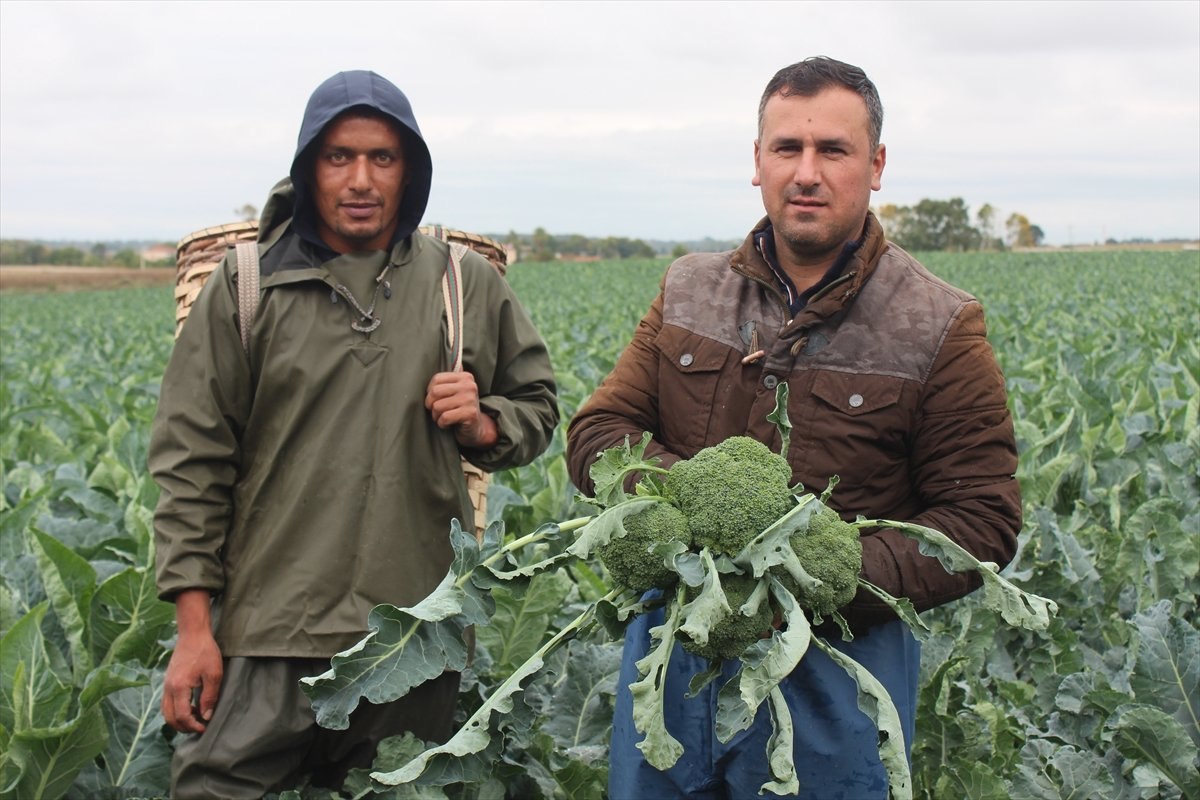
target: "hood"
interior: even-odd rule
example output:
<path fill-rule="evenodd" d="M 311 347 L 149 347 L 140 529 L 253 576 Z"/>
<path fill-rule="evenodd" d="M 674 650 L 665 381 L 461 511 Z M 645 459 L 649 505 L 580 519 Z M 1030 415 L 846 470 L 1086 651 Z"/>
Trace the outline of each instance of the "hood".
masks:
<path fill-rule="evenodd" d="M 341 113 L 353 107 L 366 106 L 381 112 L 394 120 L 400 128 L 404 137 L 409 181 L 402 198 L 398 226 L 391 245 L 409 236 L 419 225 L 426 207 L 430 191 L 432 175 L 431 157 L 419 129 L 407 97 L 391 82 L 371 71 L 357 70 L 338 73 L 321 84 L 310 97 L 304 115 L 290 175 L 295 191 L 294 205 L 295 211 L 294 228 L 303 239 L 323 249 L 329 249 L 318 234 L 311 187 L 312 165 L 315 149 L 325 128 Z"/>

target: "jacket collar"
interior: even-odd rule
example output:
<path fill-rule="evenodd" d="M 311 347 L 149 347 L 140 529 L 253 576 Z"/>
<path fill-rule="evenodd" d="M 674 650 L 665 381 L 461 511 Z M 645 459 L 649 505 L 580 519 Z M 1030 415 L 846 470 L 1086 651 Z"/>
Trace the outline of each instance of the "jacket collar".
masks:
<path fill-rule="evenodd" d="M 840 312 L 849 305 L 872 275 L 879 261 L 889 245 L 881 225 L 873 213 L 868 212 L 865 222 L 863 242 L 844 267 L 842 274 L 812 297 L 807 304 L 785 327 L 782 338 L 793 338 Z M 763 258 L 755 243 L 755 236 L 770 226 L 770 219 L 763 217 L 731 257 L 730 269 L 761 284 L 773 292 L 786 309 L 787 300 L 771 268 Z"/>

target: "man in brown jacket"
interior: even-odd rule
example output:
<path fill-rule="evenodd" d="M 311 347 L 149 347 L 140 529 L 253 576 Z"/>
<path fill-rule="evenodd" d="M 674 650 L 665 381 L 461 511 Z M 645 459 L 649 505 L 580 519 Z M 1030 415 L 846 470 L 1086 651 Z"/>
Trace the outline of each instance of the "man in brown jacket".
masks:
<path fill-rule="evenodd" d="M 784 68 L 770 81 L 761 99 L 753 184 L 760 187 L 767 214 L 735 252 L 685 255 L 670 266 L 656 299 L 616 366 L 569 425 L 568 457 L 572 478 L 584 491 L 591 488 L 587 472 L 596 453 L 649 431 L 654 439 L 649 451 L 667 466 L 734 435 L 751 435 L 779 451 L 777 430 L 768 419 L 780 380 L 788 383 L 793 481 L 820 492 L 834 474 L 841 479 L 829 502 L 849 521 L 859 515 L 911 521 L 941 530 L 981 560 L 1006 565 L 1014 555 L 1021 518 L 1015 444 L 1003 378 L 986 339 L 982 308 L 974 298 L 933 276 L 904 251 L 889 242 L 868 207 L 872 191 L 879 189 L 887 152 L 880 142 L 882 108 L 876 89 L 860 68 L 818 57 Z M 748 732 L 723 745 L 712 734 L 719 680 L 693 699 L 685 699 L 687 679 L 704 668 L 677 645 L 668 678 L 667 727 L 685 746 L 684 758 L 661 774 L 647 764 L 636 746 L 629 689 L 657 618 L 646 614 L 628 628 L 612 743 L 610 793 L 612 799 L 753 796 L 768 777 L 764 743 L 772 730 L 765 709 Z M 887 798 L 887 779 L 877 754 L 877 731 L 857 706 L 855 684 L 825 655 L 811 650 L 782 687 L 797 720 L 793 753 L 804 798 Z M 856 634 L 852 643 L 830 635 L 831 643 L 867 667 L 887 688 L 901 715 L 908 748 L 913 734 L 920 649 L 905 625 L 873 597 L 862 592 L 842 612 Z M 863 535 L 863 578 L 924 610 L 963 596 L 978 586 L 974 576 L 950 574 L 897 531 L 876 530 Z"/>

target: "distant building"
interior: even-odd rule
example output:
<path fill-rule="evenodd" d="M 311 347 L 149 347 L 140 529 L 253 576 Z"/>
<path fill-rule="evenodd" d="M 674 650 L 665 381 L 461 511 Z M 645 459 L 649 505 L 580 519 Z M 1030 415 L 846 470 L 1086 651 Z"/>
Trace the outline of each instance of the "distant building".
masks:
<path fill-rule="evenodd" d="M 174 245 L 166 244 L 157 244 L 144 248 L 139 254 L 142 260 L 143 264 L 159 262 L 174 262 L 176 257 L 176 249 Z"/>

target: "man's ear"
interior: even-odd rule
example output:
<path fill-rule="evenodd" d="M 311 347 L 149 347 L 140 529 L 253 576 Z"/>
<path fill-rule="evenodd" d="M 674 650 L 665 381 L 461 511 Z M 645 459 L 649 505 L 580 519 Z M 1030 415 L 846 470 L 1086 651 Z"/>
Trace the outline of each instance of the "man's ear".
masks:
<path fill-rule="evenodd" d="M 754 165 L 754 173 L 752 179 L 752 186 L 761 186 L 759 167 L 760 146 L 760 142 L 757 138 L 753 143 Z"/>

